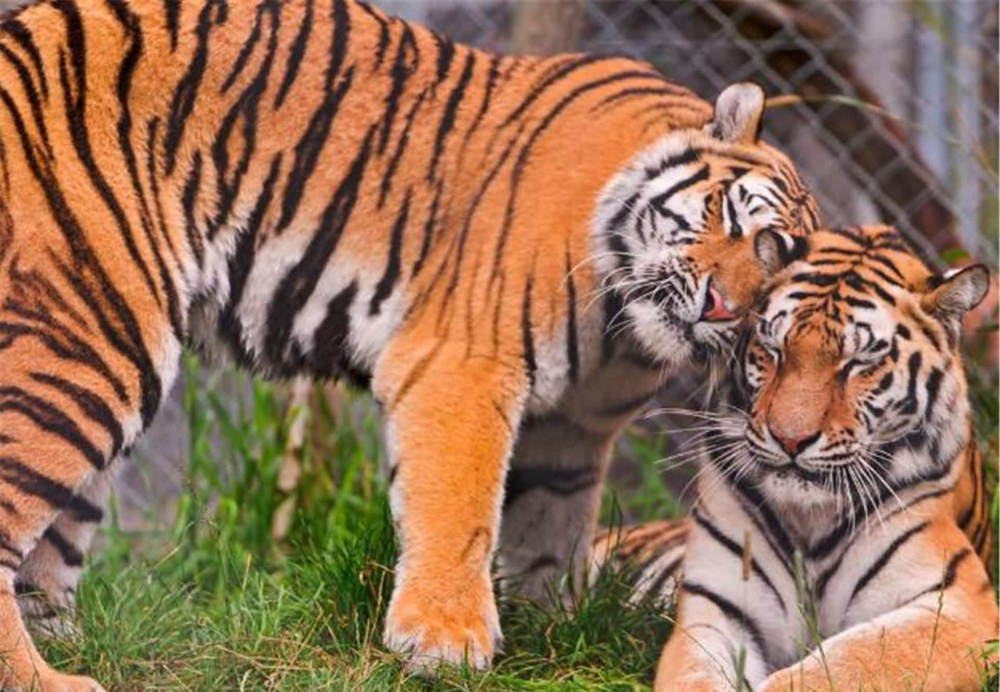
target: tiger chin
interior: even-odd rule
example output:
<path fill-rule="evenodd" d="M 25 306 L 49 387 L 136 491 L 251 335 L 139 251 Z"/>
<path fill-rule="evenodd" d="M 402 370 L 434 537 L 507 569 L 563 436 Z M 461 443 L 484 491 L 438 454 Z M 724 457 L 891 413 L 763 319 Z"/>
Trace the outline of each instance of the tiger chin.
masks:
<path fill-rule="evenodd" d="M 990 276 L 981 264 L 937 275 L 915 256 L 898 232 L 885 226 L 821 231 L 806 238 L 808 252 L 775 278 L 741 347 L 740 359 L 723 389 L 729 406 L 719 406 L 698 479 L 699 496 L 688 523 L 671 525 L 679 540 L 669 547 L 675 560 L 680 540 L 686 542 L 679 586 L 677 622 L 659 662 L 655 686 L 658 692 L 738 689 L 743 685 L 760 692 L 918 689 L 973 692 L 982 686 L 985 644 L 997 635 L 998 611 L 986 565 L 992 564 L 992 541 L 981 459 L 975 444 L 959 341 L 961 319 L 986 293 Z M 653 557 L 670 551 L 653 543 L 669 524 L 625 534 L 635 553 L 646 547 Z"/>
<path fill-rule="evenodd" d="M 5 658 L 0 688 L 52 690 L 98 690 L 91 679 L 60 674 L 45 663 L 26 633 L 15 593 L 36 613 L 69 608 L 88 544 L 100 519 L 115 463 L 146 429 L 177 377 L 181 350 L 189 344 L 227 353 L 240 365 L 264 375 L 348 378 L 370 387 L 384 413 L 391 466 L 390 501 L 401 549 L 383 639 L 411 667 L 427 671 L 442 662 L 487 667 L 501 639 L 490 568 L 497 545 L 505 589 L 540 599 L 548 582 L 585 562 L 610 449 L 619 431 L 681 362 L 725 347 L 767 273 L 769 258 L 795 245 L 793 235 L 818 226 L 816 206 L 787 157 L 758 140 L 764 93 L 745 83 L 726 89 L 712 106 L 639 61 L 599 56 L 503 57 L 458 44 L 353 0 L 282 2 L 40 0 L 0 21 L 0 364 L 0 650 Z"/>

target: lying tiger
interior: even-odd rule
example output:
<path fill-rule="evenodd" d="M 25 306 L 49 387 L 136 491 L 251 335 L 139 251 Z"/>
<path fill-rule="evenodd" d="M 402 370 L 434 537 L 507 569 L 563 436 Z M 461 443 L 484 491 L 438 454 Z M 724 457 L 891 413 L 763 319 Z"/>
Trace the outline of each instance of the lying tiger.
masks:
<path fill-rule="evenodd" d="M 808 254 L 778 276 L 740 347 L 738 364 L 725 384 L 698 479 L 699 498 L 688 522 L 658 522 L 626 531 L 618 553 L 646 560 L 639 587 L 657 598 L 667 598 L 675 580 L 681 581 L 676 628 L 661 657 L 655 682 L 658 692 L 750 689 L 769 692 L 820 690 L 922 690 L 970 692 L 982 686 L 983 642 L 997 636 L 998 608 L 987 572 L 992 546 L 980 455 L 976 449 L 958 339 L 962 315 L 984 298 L 989 273 L 979 265 L 938 276 L 916 258 L 897 231 L 883 226 L 823 231 L 808 237 Z M 597 542 L 605 553 L 617 538 L 609 533 Z"/>
<path fill-rule="evenodd" d="M 583 55 L 499 56 L 464 46 L 352 0 L 39 0 L 0 21 L 0 655 L 0 687 L 94 691 L 96 681 L 55 672 L 40 656 L 23 627 L 22 613 L 44 615 L 70 607 L 85 553 L 102 514 L 113 467 L 150 423 L 176 378 L 184 345 L 220 351 L 260 374 L 350 378 L 371 388 L 385 415 L 391 462 L 391 506 L 402 548 L 385 625 L 385 643 L 416 668 L 445 662 L 487 667 L 501 639 L 490 566 L 497 545 L 506 582 L 540 598 L 547 580 L 586 560 L 603 476 L 616 435 L 680 364 L 732 343 L 739 313 L 748 307 L 771 267 L 757 255 L 757 238 L 780 254 L 795 233 L 818 226 L 816 206 L 787 157 L 758 140 L 764 98 L 759 87 L 735 84 L 710 105 L 639 60 Z"/>

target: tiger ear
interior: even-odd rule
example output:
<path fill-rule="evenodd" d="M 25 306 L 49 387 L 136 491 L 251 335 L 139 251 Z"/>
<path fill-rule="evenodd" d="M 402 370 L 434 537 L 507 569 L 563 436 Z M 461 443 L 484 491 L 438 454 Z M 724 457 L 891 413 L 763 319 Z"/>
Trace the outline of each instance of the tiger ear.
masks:
<path fill-rule="evenodd" d="M 805 236 L 795 236 L 768 228 L 758 230 L 754 238 L 754 247 L 755 253 L 766 274 L 773 275 L 792 263 L 805 257 L 808 251 L 808 242 Z"/>
<path fill-rule="evenodd" d="M 978 305 L 985 297 L 989 289 L 990 271 L 982 264 L 976 264 L 963 268 L 954 270 L 932 277 L 921 300 L 921 307 L 928 313 L 947 320 L 959 320 L 964 313 Z"/>
<path fill-rule="evenodd" d="M 706 130 L 714 137 L 728 143 L 747 144 L 754 144 L 759 136 L 765 100 L 764 90 L 758 85 L 750 82 L 742 82 L 730 85 L 719 94 L 714 105 L 713 120 L 706 126 Z"/>

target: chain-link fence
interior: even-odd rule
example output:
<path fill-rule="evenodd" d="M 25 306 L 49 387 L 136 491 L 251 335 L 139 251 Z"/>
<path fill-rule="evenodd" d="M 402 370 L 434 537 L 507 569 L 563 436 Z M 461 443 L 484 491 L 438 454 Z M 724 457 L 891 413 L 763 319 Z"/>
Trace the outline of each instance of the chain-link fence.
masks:
<path fill-rule="evenodd" d="M 765 137 L 787 151 L 800 168 L 830 224 L 888 222 L 898 226 L 935 258 L 962 248 L 995 265 L 997 249 L 998 16 L 993 0 L 428 0 L 376 0 L 385 10 L 430 26 L 453 39 L 504 52 L 547 52 L 567 50 L 625 54 L 650 61 L 669 77 L 711 100 L 728 83 L 745 80 L 758 81 L 772 97 L 795 95 L 800 99 L 776 99 L 765 119 Z M 180 489 L 184 453 L 183 420 L 176 399 L 160 417 L 140 455 L 147 461 L 123 475 L 123 503 L 141 508 L 163 507 L 163 498 Z"/>

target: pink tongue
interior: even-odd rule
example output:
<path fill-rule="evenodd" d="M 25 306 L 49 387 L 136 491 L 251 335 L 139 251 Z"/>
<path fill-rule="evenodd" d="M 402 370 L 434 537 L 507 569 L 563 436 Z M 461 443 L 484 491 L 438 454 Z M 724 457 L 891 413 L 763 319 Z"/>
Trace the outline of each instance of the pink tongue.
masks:
<path fill-rule="evenodd" d="M 709 291 L 713 300 L 713 304 L 712 309 L 704 313 L 702 319 L 710 321 L 720 321 L 732 319 L 737 316 L 726 308 L 723 297 L 714 285 L 709 285 Z"/>

